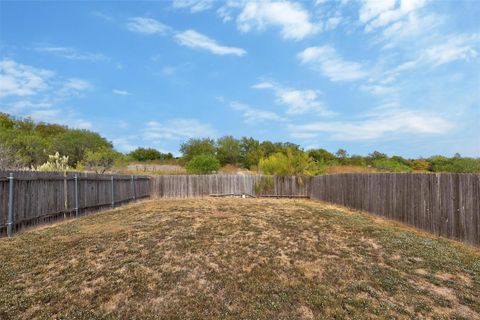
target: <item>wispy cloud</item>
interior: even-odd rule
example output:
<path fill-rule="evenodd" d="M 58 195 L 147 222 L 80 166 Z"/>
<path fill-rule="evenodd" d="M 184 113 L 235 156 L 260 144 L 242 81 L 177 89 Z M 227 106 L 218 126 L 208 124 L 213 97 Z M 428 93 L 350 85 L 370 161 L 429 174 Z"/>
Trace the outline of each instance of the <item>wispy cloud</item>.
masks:
<path fill-rule="evenodd" d="M 36 68 L 30 66 L 17 63 L 12 60 L 7 59 L 0 61 L 0 97 L 15 96 L 29 96 L 34 95 L 49 88 L 48 81 L 50 79 L 54 76 L 54 72 L 48 70 Z"/>
<path fill-rule="evenodd" d="M 173 0 L 172 4 L 174 8 L 178 8 L 187 9 L 187 8 L 193 13 L 204 11 L 209 9 L 212 8 L 213 4 L 214 4 L 214 0 Z"/>
<path fill-rule="evenodd" d="M 61 57 L 72 60 L 80 60 L 97 61 L 101 61 L 108 60 L 108 57 L 100 53 L 96 53 L 84 52 L 78 50 L 70 47 L 52 46 L 37 46 L 34 50 L 38 52 L 49 53 Z"/>
<path fill-rule="evenodd" d="M 436 134 L 445 134 L 455 126 L 450 121 L 438 115 L 426 112 L 403 109 L 404 108 L 379 108 L 363 116 L 361 120 L 343 121 L 323 121 L 315 122 L 299 125 L 290 125 L 289 130 L 293 136 L 304 135 L 317 136 L 322 133 L 330 134 L 330 137 L 335 140 L 349 141 L 378 139 L 397 134 L 407 135 Z"/>
<path fill-rule="evenodd" d="M 308 89 L 301 90 L 284 87 L 274 82 L 265 81 L 251 86 L 255 89 L 271 89 L 275 94 L 277 103 L 287 107 L 286 113 L 290 115 L 299 115 L 311 112 L 317 113 L 324 116 L 333 115 L 334 113 L 329 110 L 326 105 L 321 99 L 321 94 L 319 91 Z"/>
<path fill-rule="evenodd" d="M 161 23 L 151 18 L 137 17 L 129 19 L 127 26 L 130 31 L 138 32 L 151 35 L 156 34 L 165 35 L 172 34 L 175 40 L 179 45 L 187 47 L 205 50 L 217 55 L 230 55 L 243 56 L 248 52 L 241 48 L 221 45 L 215 40 L 205 35 L 194 30 L 190 29 L 184 31 L 178 32 L 168 26 Z"/>
<path fill-rule="evenodd" d="M 156 20 L 151 18 L 141 17 L 134 17 L 129 19 L 128 18 L 127 28 L 131 31 L 139 33 L 148 34 L 153 34 L 166 35 L 172 29 L 166 25 Z"/>
<path fill-rule="evenodd" d="M 393 72 L 398 72 L 419 67 L 420 65 L 424 65 L 433 67 L 437 67 L 441 65 L 456 61 L 470 61 L 474 59 L 478 56 L 480 34 L 474 34 L 472 35 L 450 35 L 443 43 L 431 46 L 420 51 L 417 58 L 408 61 L 395 68 Z"/>
<path fill-rule="evenodd" d="M 414 13 L 417 10 L 425 6 L 428 1 L 426 0 L 404 0 L 400 1 L 394 0 L 385 0 L 381 1 L 373 0 L 363 0 L 359 10 L 359 18 L 361 22 L 365 24 L 365 31 L 369 32 L 381 27 L 386 27 L 393 23 L 405 18 L 410 14 Z"/>
<path fill-rule="evenodd" d="M 246 54 L 246 51 L 243 49 L 235 47 L 224 46 L 219 44 L 214 40 L 196 31 L 192 30 L 185 30 L 187 31 L 180 32 L 175 35 L 175 38 L 180 45 L 185 46 L 192 48 L 197 48 L 201 49 L 206 50 L 214 54 L 221 55 L 233 55 L 242 56 Z"/>
<path fill-rule="evenodd" d="M 281 34 L 284 39 L 290 39 L 299 40 L 321 31 L 321 25 L 317 23 L 312 23 L 309 13 L 301 4 L 287 1 L 249 1 L 243 3 L 241 10 L 236 20 L 238 29 L 244 32 L 248 32 L 252 30 L 264 31 L 269 26 L 279 27 L 281 30 Z M 224 7 L 220 12 L 224 19 L 227 17 L 228 7 Z M 230 8 L 236 7 L 231 5 Z"/>
<path fill-rule="evenodd" d="M 146 128 L 144 131 L 144 139 L 151 140 L 158 140 L 162 139 L 175 140 L 182 140 L 190 138 L 207 137 L 216 137 L 216 132 L 209 124 L 203 123 L 195 119 L 183 118 L 178 118 L 163 122 L 151 121 L 146 124 Z"/>
<path fill-rule="evenodd" d="M 355 81 L 366 77 L 367 73 L 364 66 L 360 63 L 346 60 L 336 52 L 335 48 L 326 44 L 325 46 L 320 46 L 308 47 L 298 54 L 298 57 L 301 63 L 310 65 L 316 70 L 320 72 L 334 82 L 345 81 Z"/>
<path fill-rule="evenodd" d="M 111 22 L 115 21 L 115 19 L 111 16 L 100 11 L 94 11 L 93 10 L 92 15 L 98 18 L 102 19 L 106 21 Z"/>
<path fill-rule="evenodd" d="M 130 95 L 130 93 L 128 91 L 124 90 L 115 89 L 111 91 L 113 92 L 112 93 L 116 95 L 125 96 Z"/>
<path fill-rule="evenodd" d="M 247 104 L 242 103 L 237 101 L 233 101 L 229 104 L 232 109 L 241 113 L 246 123 L 252 124 L 260 122 L 271 121 L 276 121 L 281 122 L 286 120 L 286 119 L 273 112 L 268 111 L 252 107 Z"/>

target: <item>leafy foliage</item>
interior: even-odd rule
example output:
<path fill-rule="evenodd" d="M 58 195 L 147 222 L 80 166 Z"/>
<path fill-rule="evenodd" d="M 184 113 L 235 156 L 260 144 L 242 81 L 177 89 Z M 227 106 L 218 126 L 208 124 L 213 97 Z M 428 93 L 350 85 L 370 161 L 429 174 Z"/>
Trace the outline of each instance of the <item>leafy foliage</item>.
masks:
<path fill-rule="evenodd" d="M 37 123 L 28 118 L 24 119 L 17 119 L 10 116 L 8 114 L 0 113 L 0 139 L 3 147 L 13 151 L 16 166 L 28 167 L 41 165 L 49 160 L 49 155 L 57 153 L 68 156 L 68 166 L 73 167 L 83 160 L 86 150 L 91 150 L 95 151 L 104 148 L 114 149 L 112 144 L 97 133 L 86 130 L 72 129 L 57 124 Z"/>
<path fill-rule="evenodd" d="M 144 148 L 140 147 L 135 150 L 129 153 L 128 156 L 134 160 L 139 161 L 162 160 L 169 160 L 173 159 L 173 157 L 172 153 L 163 153 L 153 148 Z"/>
<path fill-rule="evenodd" d="M 190 161 L 185 164 L 186 169 L 189 174 L 209 174 L 218 171 L 220 168 L 220 163 L 218 159 L 214 155 L 208 154 L 195 155 Z"/>
<path fill-rule="evenodd" d="M 240 141 L 236 139 L 232 136 L 225 136 L 217 140 L 217 157 L 221 164 L 221 165 L 232 164 L 237 164 L 240 158 L 240 154 L 241 150 L 240 145 Z"/>
<path fill-rule="evenodd" d="M 122 157 L 123 155 L 109 148 L 103 147 L 95 151 L 91 150 L 86 150 L 84 159 L 82 163 L 86 169 L 95 171 L 97 173 L 103 173 L 107 170 L 111 168 L 114 164 L 116 160 Z"/>
<path fill-rule="evenodd" d="M 183 159 L 187 162 L 191 160 L 196 156 L 203 155 L 208 155 L 215 156 L 216 152 L 215 141 L 211 139 L 207 138 L 203 139 L 193 139 L 193 138 L 181 144 L 180 151 L 183 155 Z"/>
<path fill-rule="evenodd" d="M 315 175 L 320 173 L 324 170 L 319 164 L 315 162 L 304 152 L 297 152 L 289 151 L 285 154 L 280 152 L 271 155 L 267 158 L 261 159 L 259 163 L 259 170 L 268 175 L 288 176 L 295 175 Z"/>

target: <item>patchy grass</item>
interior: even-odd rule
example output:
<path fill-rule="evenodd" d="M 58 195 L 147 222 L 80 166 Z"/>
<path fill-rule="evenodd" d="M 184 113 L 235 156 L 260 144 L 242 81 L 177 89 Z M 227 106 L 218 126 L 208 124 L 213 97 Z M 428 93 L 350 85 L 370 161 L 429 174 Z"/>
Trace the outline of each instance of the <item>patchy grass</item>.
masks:
<path fill-rule="evenodd" d="M 403 318 L 480 319 L 480 253 L 478 249 L 452 241 L 430 236 L 375 217 L 308 200 L 203 199 L 199 200 L 151 200 L 34 231 L 27 232 L 11 239 L 0 239 L 0 319 L 286 319 Z"/>

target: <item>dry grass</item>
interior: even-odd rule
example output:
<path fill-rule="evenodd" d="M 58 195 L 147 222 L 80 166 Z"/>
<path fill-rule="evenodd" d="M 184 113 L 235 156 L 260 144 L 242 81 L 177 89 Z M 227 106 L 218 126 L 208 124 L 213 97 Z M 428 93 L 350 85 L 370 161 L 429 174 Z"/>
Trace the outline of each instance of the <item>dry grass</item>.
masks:
<path fill-rule="evenodd" d="M 480 319 L 480 253 L 478 249 L 452 241 L 433 237 L 371 216 L 308 200 L 203 199 L 195 200 L 147 201 L 50 227 L 24 233 L 12 239 L 0 239 L 0 319 L 326 319 L 372 319 L 401 318 Z"/>

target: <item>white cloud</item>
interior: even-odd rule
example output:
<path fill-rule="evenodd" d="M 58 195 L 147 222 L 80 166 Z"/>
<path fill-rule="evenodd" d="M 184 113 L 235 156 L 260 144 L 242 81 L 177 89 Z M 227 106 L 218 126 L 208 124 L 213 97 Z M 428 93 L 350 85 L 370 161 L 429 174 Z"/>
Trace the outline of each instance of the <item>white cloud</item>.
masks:
<path fill-rule="evenodd" d="M 255 89 L 270 89 L 274 91 L 277 103 L 287 107 L 286 113 L 290 115 L 298 115 L 310 112 L 316 112 L 324 116 L 333 115 L 333 112 L 329 111 L 325 104 L 321 100 L 319 92 L 311 89 L 301 90 L 284 87 L 272 82 L 261 82 L 251 87 Z"/>
<path fill-rule="evenodd" d="M 328 45 L 323 46 L 309 47 L 298 54 L 298 58 L 300 59 L 301 63 L 310 65 L 332 81 L 336 82 L 339 81 L 355 81 L 366 77 L 367 73 L 363 65 L 357 62 L 349 61 L 344 59 L 338 54 L 334 48 Z"/>
<path fill-rule="evenodd" d="M 389 74 L 397 75 L 401 72 L 417 68 L 421 66 L 429 66 L 433 68 L 456 61 L 464 61 L 468 62 L 478 57 L 479 44 L 480 34 L 475 34 L 471 35 L 451 35 L 444 38 L 444 43 L 433 45 L 427 48 L 421 50 L 416 54 L 416 58 L 407 61 L 390 71 Z"/>
<path fill-rule="evenodd" d="M 36 52 L 50 53 L 67 59 L 74 60 L 79 60 L 98 61 L 109 60 L 105 55 L 98 53 L 82 52 L 70 47 L 48 46 L 38 46 L 34 48 Z"/>
<path fill-rule="evenodd" d="M 285 119 L 277 114 L 273 112 L 268 111 L 255 108 L 243 103 L 235 101 L 230 102 L 230 106 L 233 110 L 241 112 L 244 119 L 246 123 L 252 123 L 268 121 L 285 121 Z"/>
<path fill-rule="evenodd" d="M 1 109 L 16 116 L 25 117 L 30 117 L 35 120 L 64 124 L 76 128 L 89 129 L 92 125 L 90 122 L 81 118 L 72 108 L 58 107 L 69 98 L 77 95 L 84 91 L 92 88 L 91 84 L 84 80 L 76 78 L 63 79 L 56 76 L 54 72 L 21 64 L 11 60 L 4 60 L 0 62 L 0 98 L 7 98 L 2 100 Z"/>
<path fill-rule="evenodd" d="M 196 48 L 203 49 L 209 51 L 214 54 L 221 55 L 233 55 L 242 56 L 246 54 L 245 50 L 240 48 L 234 47 L 223 46 L 219 44 L 214 40 L 204 35 L 193 30 L 185 30 L 187 31 L 180 32 L 175 35 L 176 41 L 181 45 L 186 46 L 192 48 Z"/>
<path fill-rule="evenodd" d="M 215 137 L 217 132 L 208 124 L 202 123 L 195 119 L 179 118 L 163 122 L 151 121 L 146 124 L 146 128 L 144 132 L 144 140 L 161 140 L 165 139 L 170 140 L 179 140 L 191 138 L 206 137 Z"/>
<path fill-rule="evenodd" d="M 68 79 L 64 86 L 64 89 L 79 91 L 82 91 L 90 89 L 92 87 L 90 83 L 84 80 L 76 78 L 71 78 L 69 79 Z"/>
<path fill-rule="evenodd" d="M 147 34 L 153 34 L 166 35 L 170 31 L 170 27 L 156 20 L 151 18 L 141 17 L 135 17 L 128 20 L 127 27 L 130 31 Z"/>
<path fill-rule="evenodd" d="M 127 91 L 125 90 L 121 90 L 116 89 L 112 90 L 112 93 L 117 95 L 126 96 L 131 94 Z"/>
<path fill-rule="evenodd" d="M 419 111 L 408 110 L 399 108 L 380 108 L 366 115 L 361 120 L 349 121 L 314 122 L 301 125 L 289 126 L 289 129 L 293 135 L 328 133 L 334 140 L 366 140 L 382 138 L 388 135 L 401 134 L 412 134 L 416 135 L 423 134 L 445 134 L 454 127 L 452 123 L 444 118 L 435 114 Z"/>
<path fill-rule="evenodd" d="M 47 81 L 53 77 L 54 73 L 48 70 L 35 68 L 33 67 L 17 63 L 12 60 L 5 59 L 5 60 L 0 61 L 0 98 L 8 96 L 29 96 L 34 95 L 49 88 Z"/>
<path fill-rule="evenodd" d="M 255 29 L 262 31 L 271 26 L 281 27 L 282 38 L 289 39 L 299 40 L 321 31 L 321 24 L 316 24 L 311 22 L 309 12 L 303 8 L 300 4 L 287 1 L 251 1 L 244 4 L 242 10 L 236 20 L 238 29 L 245 33 Z M 224 17 L 228 16 L 223 11 Z"/>
<path fill-rule="evenodd" d="M 361 22 L 365 24 L 365 31 L 369 32 L 375 29 L 387 26 L 408 16 L 408 15 L 425 6 L 427 2 L 426 0 L 403 0 L 399 1 L 395 0 L 384 0 L 380 1 L 376 0 L 366 0 L 362 2 L 359 11 L 359 18 Z"/>
<path fill-rule="evenodd" d="M 214 4 L 214 0 L 173 0 L 173 7 L 178 8 L 186 8 L 190 9 L 191 12 L 194 13 L 210 9 L 213 5 Z"/>

